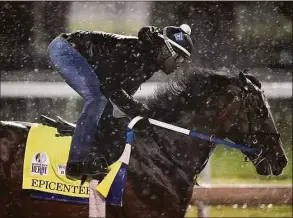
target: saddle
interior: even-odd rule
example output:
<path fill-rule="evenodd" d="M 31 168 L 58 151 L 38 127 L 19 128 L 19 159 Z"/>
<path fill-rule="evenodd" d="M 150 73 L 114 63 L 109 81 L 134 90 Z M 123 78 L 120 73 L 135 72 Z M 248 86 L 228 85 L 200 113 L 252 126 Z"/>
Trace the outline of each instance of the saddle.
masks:
<path fill-rule="evenodd" d="M 72 136 L 74 132 L 75 126 L 76 126 L 75 124 L 68 121 L 67 121 L 59 116 L 57 116 L 57 120 L 55 120 L 44 115 L 41 115 L 40 119 L 40 123 L 41 123 L 48 126 L 53 127 L 57 129 L 58 134 L 55 135 L 58 136 Z"/>
<path fill-rule="evenodd" d="M 41 123 L 48 126 L 53 127 L 57 129 L 58 133 L 56 136 L 61 136 L 59 137 L 66 136 L 73 136 L 74 130 L 76 125 L 75 124 L 68 121 L 67 121 L 59 116 L 57 116 L 57 120 L 55 120 L 44 115 L 41 115 L 40 119 L 40 123 Z M 124 118 L 128 116 L 123 112 L 110 100 L 110 104 L 107 105 L 104 111 L 104 114 L 112 114 L 110 115 L 114 118 Z"/>

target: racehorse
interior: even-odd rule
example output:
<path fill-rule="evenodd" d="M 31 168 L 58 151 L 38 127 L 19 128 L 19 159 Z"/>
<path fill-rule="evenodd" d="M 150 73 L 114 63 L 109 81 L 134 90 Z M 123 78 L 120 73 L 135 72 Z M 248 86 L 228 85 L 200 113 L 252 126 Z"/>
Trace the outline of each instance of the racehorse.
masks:
<path fill-rule="evenodd" d="M 156 90 L 154 94 L 149 97 L 146 103 L 152 112 L 151 117 L 177 126 L 198 131 L 216 138 L 227 138 L 234 142 L 252 148 L 257 148 L 259 152 L 251 153 L 242 152 L 253 164 L 258 174 L 263 175 L 280 175 L 287 163 L 287 158 L 282 147 L 280 136 L 275 126 L 268 102 L 262 89 L 260 81 L 252 75 L 241 73 L 221 73 L 194 66 Z M 212 152 L 216 145 L 211 142 L 173 132 L 162 128 L 145 124 L 136 130 L 131 157 L 128 169 L 128 176 L 124 193 L 122 207 L 107 206 L 107 217 L 123 217 L 127 218 L 148 217 L 184 217 L 188 206 L 191 199 L 197 176 L 204 168 Z M 4 217 L 87 217 L 89 208 L 85 205 L 76 205 L 50 201 L 31 200 L 26 192 L 21 189 L 24 154 L 28 132 L 32 124 L 25 122 L 13 122 L 1 121 L 0 130 L 1 141 L 0 148 L 0 211 Z M 117 119 L 107 113 L 103 117 L 100 125 L 99 142 L 104 146 L 102 152 L 106 159 L 111 163 L 118 159 L 125 145 L 126 126 L 129 121 L 128 118 Z"/>

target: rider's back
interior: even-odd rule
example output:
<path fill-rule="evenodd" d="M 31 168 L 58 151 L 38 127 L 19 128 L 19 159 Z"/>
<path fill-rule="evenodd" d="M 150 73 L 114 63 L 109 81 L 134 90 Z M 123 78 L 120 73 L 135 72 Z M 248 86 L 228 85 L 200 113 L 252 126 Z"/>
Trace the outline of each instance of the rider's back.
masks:
<path fill-rule="evenodd" d="M 129 93 L 133 93 L 138 88 L 141 83 L 151 77 L 155 71 L 159 70 L 158 66 L 155 66 L 153 58 L 149 53 L 154 47 L 149 47 L 150 42 L 148 42 L 152 37 L 153 32 L 155 28 L 153 27 L 144 27 L 139 31 L 138 36 L 140 37 L 122 35 L 104 32 L 102 31 L 77 31 L 70 33 L 62 33 L 60 36 L 66 39 L 82 56 L 86 58 L 89 63 L 98 74 L 97 75 L 101 83 L 101 89 L 106 96 L 110 96 L 113 90 L 116 90 L 121 88 L 125 90 Z M 137 78 L 134 80 L 130 81 L 129 78 Z"/>

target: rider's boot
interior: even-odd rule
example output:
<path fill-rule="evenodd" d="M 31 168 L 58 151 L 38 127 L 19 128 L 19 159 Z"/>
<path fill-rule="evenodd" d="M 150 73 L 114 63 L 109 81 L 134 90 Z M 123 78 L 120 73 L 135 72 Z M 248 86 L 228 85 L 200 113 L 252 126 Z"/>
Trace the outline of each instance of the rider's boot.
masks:
<path fill-rule="evenodd" d="M 95 153 L 90 153 L 86 159 L 78 160 L 73 160 L 70 158 L 68 159 L 66 167 L 66 174 L 67 178 L 72 179 L 76 179 L 80 180 L 83 176 L 92 176 L 92 177 L 101 175 L 101 176 L 106 174 L 108 170 L 107 169 L 107 163 L 106 159 L 102 156 L 98 155 Z"/>

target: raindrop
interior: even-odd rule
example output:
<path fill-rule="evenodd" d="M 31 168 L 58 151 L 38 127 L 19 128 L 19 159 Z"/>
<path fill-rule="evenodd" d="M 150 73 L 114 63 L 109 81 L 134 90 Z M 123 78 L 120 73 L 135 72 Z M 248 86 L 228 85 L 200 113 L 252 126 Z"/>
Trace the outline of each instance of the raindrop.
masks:
<path fill-rule="evenodd" d="M 144 188 L 142 192 L 143 195 L 146 195 L 150 194 L 149 189 L 145 188 Z"/>

